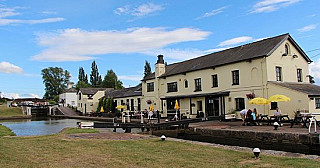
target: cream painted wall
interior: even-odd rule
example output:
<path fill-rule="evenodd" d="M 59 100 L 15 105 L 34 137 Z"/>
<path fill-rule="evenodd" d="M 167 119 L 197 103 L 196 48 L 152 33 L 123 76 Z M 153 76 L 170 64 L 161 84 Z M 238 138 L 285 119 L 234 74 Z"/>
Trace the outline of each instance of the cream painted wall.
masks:
<path fill-rule="evenodd" d="M 298 68 L 302 69 L 302 78 L 303 76 L 302 82 L 306 82 L 307 83 L 309 82 L 309 78 L 306 76 L 309 74 L 309 70 L 307 61 L 303 58 L 296 48 L 294 47 L 290 41 L 287 40 L 281 44 L 270 56 L 266 58 L 267 60 L 267 68 L 268 80 L 271 81 L 276 81 L 276 74 L 275 67 L 278 66 L 282 67 L 282 81 L 289 82 L 298 82 L 297 79 L 297 70 Z M 290 52 L 288 56 L 282 56 L 285 50 L 285 44 L 289 44 Z M 293 58 L 293 54 L 298 56 L 298 58 Z"/>
<path fill-rule="evenodd" d="M 142 96 L 133 96 L 131 97 L 119 98 L 115 98 L 114 101 L 116 100 L 117 102 L 117 106 L 120 105 L 121 105 L 121 100 L 123 100 L 123 103 L 126 103 L 126 100 L 129 99 L 129 109 L 130 111 L 131 105 L 131 99 L 134 99 L 134 107 L 135 111 L 137 111 L 138 105 L 138 99 L 139 97 L 142 104 Z M 126 108 L 123 110 L 125 111 L 129 110 Z M 141 105 L 141 110 L 144 110 L 144 107 L 143 109 Z"/>
<path fill-rule="evenodd" d="M 278 102 L 278 106 L 281 110 L 283 115 L 284 114 L 288 114 L 292 119 L 294 116 L 294 112 L 299 111 L 306 110 L 310 109 L 309 108 L 310 101 L 307 94 L 290 89 L 273 84 L 269 83 L 271 84 L 268 84 L 268 97 L 269 97 L 276 94 L 280 94 L 285 95 L 291 98 L 291 101 L 285 102 Z M 268 113 L 269 115 L 273 115 L 274 110 L 269 110 Z M 269 104 L 269 108 L 271 107 Z"/>
<path fill-rule="evenodd" d="M 99 103 L 99 99 L 103 97 L 105 95 L 105 91 L 99 91 L 95 94 L 92 97 L 92 99 L 88 99 L 88 95 L 83 95 L 81 91 L 79 91 L 77 95 L 77 99 L 78 103 L 77 110 L 81 111 L 83 113 L 87 112 L 85 113 L 89 114 L 93 111 L 96 111 Z M 79 95 L 81 92 L 81 99 L 79 99 Z M 81 106 L 82 103 L 82 108 Z M 86 107 L 86 110 L 85 109 Z"/>

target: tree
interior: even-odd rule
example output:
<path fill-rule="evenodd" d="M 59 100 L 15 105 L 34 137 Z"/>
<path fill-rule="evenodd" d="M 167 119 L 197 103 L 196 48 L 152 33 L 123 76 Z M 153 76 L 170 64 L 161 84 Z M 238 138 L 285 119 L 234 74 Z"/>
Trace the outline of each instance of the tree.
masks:
<path fill-rule="evenodd" d="M 113 70 L 111 69 L 107 71 L 107 74 L 106 74 L 102 83 L 102 87 L 109 88 L 113 88 L 117 90 L 118 90 L 123 88 L 122 83 L 122 82 L 118 80 L 117 76 Z"/>
<path fill-rule="evenodd" d="M 79 68 L 78 83 L 76 85 L 76 89 L 83 88 L 90 87 L 89 83 L 88 85 L 88 80 L 87 75 L 82 67 Z"/>
<path fill-rule="evenodd" d="M 147 61 L 145 62 L 144 71 L 144 77 L 145 77 L 151 74 L 152 72 L 151 71 L 151 67 L 149 62 Z"/>
<path fill-rule="evenodd" d="M 91 71 L 90 78 L 90 82 L 93 88 L 94 87 L 100 87 L 102 82 L 102 79 L 100 74 L 99 76 L 98 68 L 95 62 L 95 61 L 92 62 Z"/>
<path fill-rule="evenodd" d="M 70 73 L 66 70 L 61 69 L 63 68 L 55 67 L 51 67 L 43 69 L 41 73 L 42 75 L 43 82 L 45 86 L 45 93 L 44 98 L 47 99 L 53 99 L 64 91 L 67 86 L 67 85 L 70 80 Z"/>

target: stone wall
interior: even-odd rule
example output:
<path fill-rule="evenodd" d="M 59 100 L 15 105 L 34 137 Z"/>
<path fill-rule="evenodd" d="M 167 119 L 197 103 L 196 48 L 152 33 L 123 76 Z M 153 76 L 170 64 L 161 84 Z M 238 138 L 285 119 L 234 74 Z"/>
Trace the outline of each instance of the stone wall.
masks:
<path fill-rule="evenodd" d="M 161 130 L 151 132 L 155 135 L 160 136 L 163 134 L 169 137 L 173 137 L 182 139 L 213 143 L 236 146 L 252 147 L 253 148 L 257 147 L 263 149 L 278 150 L 290 152 L 309 154 L 313 154 L 320 155 L 319 134 L 305 134 L 283 133 L 259 132 L 240 131 L 232 130 L 218 130 L 198 129 L 191 128 L 183 130 Z"/>

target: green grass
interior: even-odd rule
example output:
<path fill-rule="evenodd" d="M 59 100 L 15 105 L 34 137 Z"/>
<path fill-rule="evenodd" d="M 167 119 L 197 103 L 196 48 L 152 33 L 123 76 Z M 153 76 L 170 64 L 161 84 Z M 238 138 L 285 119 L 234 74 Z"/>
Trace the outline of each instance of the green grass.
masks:
<path fill-rule="evenodd" d="M 8 128 L 0 124 L 0 137 L 5 136 L 15 136 L 15 133 L 14 133 Z"/>
<path fill-rule="evenodd" d="M 7 108 L 7 106 L 5 105 L 0 105 L 0 117 L 4 117 L 17 116 L 23 116 L 24 114 L 22 113 L 22 109 L 19 107 L 13 107 Z"/>
<path fill-rule="evenodd" d="M 95 129 L 86 129 L 72 128 L 67 128 L 62 131 L 64 134 L 69 134 L 84 133 L 99 133 L 99 131 Z"/>
<path fill-rule="evenodd" d="M 121 141 L 111 140 L 85 139 L 73 139 L 68 137 L 63 133 L 53 135 L 29 137 L 0 137 L 0 167 L 130 167 L 171 167 L 197 167 L 201 168 L 212 167 L 279 167 L 283 168 L 290 167 L 318 167 L 320 162 L 312 160 L 296 158 L 278 157 L 262 155 L 260 160 L 254 159 L 252 153 L 234 151 L 217 148 L 209 146 L 192 144 L 184 142 L 166 141 L 162 141 L 158 138 L 154 139 Z"/>

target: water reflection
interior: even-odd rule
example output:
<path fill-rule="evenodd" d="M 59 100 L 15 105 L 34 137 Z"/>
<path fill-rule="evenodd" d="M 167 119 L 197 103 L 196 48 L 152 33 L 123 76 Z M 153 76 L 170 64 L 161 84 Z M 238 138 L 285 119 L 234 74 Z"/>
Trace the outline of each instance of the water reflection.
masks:
<path fill-rule="evenodd" d="M 79 121 L 83 121 L 82 120 L 70 119 L 59 119 L 61 120 L 50 119 L 42 120 L 44 119 L 39 120 L 38 118 L 36 119 L 29 119 L 21 120 L 1 121 L 1 124 L 9 128 L 18 136 L 22 136 L 41 135 L 45 135 L 54 134 L 60 132 L 63 128 L 70 127 L 76 127 L 76 123 Z"/>
<path fill-rule="evenodd" d="M 60 132 L 63 128 L 70 127 L 77 127 L 76 123 L 80 121 L 81 122 L 86 120 L 70 119 L 62 119 L 40 118 L 33 118 L 31 119 L 7 120 L 4 120 L 0 121 L 1 124 L 9 128 L 18 136 L 26 136 L 45 135 L 54 134 Z M 124 130 L 121 128 L 117 128 L 116 131 L 118 133 L 124 133 Z M 133 133 L 137 133 L 142 131 L 139 129 L 132 129 L 131 132 Z M 110 131 L 114 130 L 111 128 L 106 128 L 106 130 Z M 94 121 L 89 121 L 92 122 Z"/>

